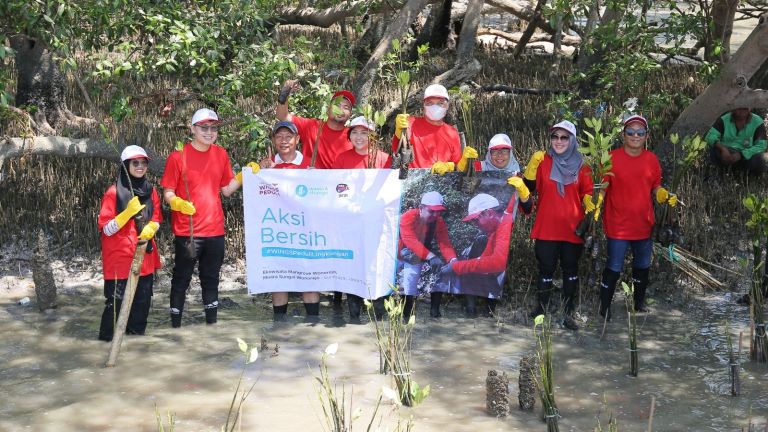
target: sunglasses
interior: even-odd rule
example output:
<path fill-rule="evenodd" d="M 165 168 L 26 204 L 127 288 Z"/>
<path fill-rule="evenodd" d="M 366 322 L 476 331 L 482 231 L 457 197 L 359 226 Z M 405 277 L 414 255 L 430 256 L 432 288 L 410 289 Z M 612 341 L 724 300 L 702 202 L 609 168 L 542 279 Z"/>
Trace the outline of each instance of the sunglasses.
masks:
<path fill-rule="evenodd" d="M 552 134 L 550 137 L 551 140 L 556 141 L 569 141 L 569 139 L 570 139 L 568 135 L 564 135 Z"/>
<path fill-rule="evenodd" d="M 628 128 L 624 131 L 627 136 L 633 136 L 637 135 L 639 137 L 643 137 L 647 134 L 647 130 L 642 128 L 635 129 L 629 128 Z"/>
<path fill-rule="evenodd" d="M 141 159 L 139 160 L 133 159 L 135 160 L 131 160 L 130 164 L 134 167 L 140 167 L 144 166 L 144 167 L 148 166 L 148 161 L 146 160 Z"/>
<path fill-rule="evenodd" d="M 207 132 L 209 131 L 214 132 L 218 132 L 219 127 L 217 126 L 196 126 L 203 132 Z"/>

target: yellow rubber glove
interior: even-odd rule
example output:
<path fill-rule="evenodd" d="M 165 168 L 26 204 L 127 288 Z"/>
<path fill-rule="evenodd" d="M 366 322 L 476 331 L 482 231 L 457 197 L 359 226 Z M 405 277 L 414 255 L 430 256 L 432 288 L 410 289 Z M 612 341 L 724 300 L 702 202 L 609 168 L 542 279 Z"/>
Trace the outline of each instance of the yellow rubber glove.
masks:
<path fill-rule="evenodd" d="M 183 198 L 176 196 L 171 199 L 170 204 L 171 210 L 180 212 L 185 215 L 193 215 L 197 212 L 194 206 L 191 202 L 181 199 Z"/>
<path fill-rule="evenodd" d="M 251 169 L 254 174 L 258 173 L 260 170 L 260 166 L 258 163 L 254 162 L 250 162 L 245 166 Z M 242 184 L 242 169 L 235 177 L 237 181 L 241 184 Z"/>
<path fill-rule="evenodd" d="M 522 178 L 516 176 L 508 177 L 507 183 L 512 186 L 515 187 L 520 197 L 521 201 L 527 201 L 528 197 L 530 196 L 530 192 L 528 188 L 525 184 Z"/>
<path fill-rule="evenodd" d="M 543 160 L 545 155 L 545 151 L 535 151 L 531 157 L 525 169 L 523 177 L 527 179 L 532 181 L 536 179 L 536 175 L 538 168 L 540 164 Z"/>
<path fill-rule="evenodd" d="M 603 195 L 599 193 L 598 197 L 598 201 L 596 205 L 593 201 L 592 195 L 584 195 L 583 200 L 584 211 L 585 215 L 590 213 L 595 212 L 593 216 L 596 222 L 599 218 L 601 210 L 601 206 L 603 202 Z"/>
<path fill-rule="evenodd" d="M 463 149 L 461 158 L 457 165 L 457 170 L 462 172 L 466 171 L 468 159 L 478 159 L 478 152 L 472 147 L 468 146 Z"/>
<path fill-rule="evenodd" d="M 396 116 L 395 123 L 396 128 L 395 131 L 395 136 L 400 140 L 402 133 L 403 130 L 408 128 L 409 115 L 401 113 Z"/>
<path fill-rule="evenodd" d="M 431 169 L 431 173 L 439 175 L 444 175 L 445 173 L 454 171 L 456 165 L 452 162 L 446 162 L 438 161 L 433 164 Z"/>
<path fill-rule="evenodd" d="M 659 187 L 656 191 L 656 200 L 658 204 L 668 203 L 671 207 L 675 207 L 677 205 L 678 201 L 676 194 L 669 193 L 664 187 Z"/>
<path fill-rule="evenodd" d="M 140 234 L 139 237 L 140 240 L 151 240 L 155 235 L 159 227 L 159 223 L 154 221 L 150 221 L 145 225 Z"/>
<path fill-rule="evenodd" d="M 114 218 L 119 228 L 121 228 L 134 216 L 138 213 L 145 208 L 145 205 L 141 204 L 138 197 L 134 196 L 127 204 L 125 209 L 119 214 Z"/>

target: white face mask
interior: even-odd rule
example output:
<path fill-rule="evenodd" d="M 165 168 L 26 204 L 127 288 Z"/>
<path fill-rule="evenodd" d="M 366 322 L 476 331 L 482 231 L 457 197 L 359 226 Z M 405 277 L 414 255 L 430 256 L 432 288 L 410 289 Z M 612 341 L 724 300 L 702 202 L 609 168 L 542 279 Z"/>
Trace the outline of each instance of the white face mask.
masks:
<path fill-rule="evenodd" d="M 442 120 L 445 116 L 447 112 L 447 108 L 443 108 L 442 106 L 438 105 L 431 105 L 425 107 L 425 114 L 428 119 L 434 121 L 438 121 Z"/>

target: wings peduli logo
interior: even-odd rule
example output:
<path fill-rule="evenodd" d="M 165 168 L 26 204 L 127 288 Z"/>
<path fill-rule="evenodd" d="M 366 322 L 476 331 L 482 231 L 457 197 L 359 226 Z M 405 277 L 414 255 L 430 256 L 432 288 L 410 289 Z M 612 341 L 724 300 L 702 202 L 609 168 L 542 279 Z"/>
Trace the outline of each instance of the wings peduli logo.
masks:
<path fill-rule="evenodd" d="M 350 193 L 347 193 L 350 189 L 348 185 L 343 183 L 339 183 L 341 184 L 337 184 L 336 189 L 337 195 L 338 193 L 338 198 L 348 197 Z"/>
<path fill-rule="evenodd" d="M 259 187 L 259 195 L 267 195 L 280 196 L 279 187 L 278 189 L 278 184 L 274 183 L 276 184 L 260 184 Z"/>
<path fill-rule="evenodd" d="M 319 197 L 328 195 L 328 187 L 324 186 L 307 186 L 303 184 L 296 185 L 295 192 L 296 196 L 300 198 L 308 197 Z"/>

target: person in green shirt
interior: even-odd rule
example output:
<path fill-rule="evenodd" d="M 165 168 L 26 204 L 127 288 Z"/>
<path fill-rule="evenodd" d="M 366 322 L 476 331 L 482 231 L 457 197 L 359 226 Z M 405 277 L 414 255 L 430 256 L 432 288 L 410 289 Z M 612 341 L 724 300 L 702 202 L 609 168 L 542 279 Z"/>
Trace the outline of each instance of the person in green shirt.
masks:
<path fill-rule="evenodd" d="M 719 166 L 732 166 L 736 168 L 746 170 L 753 174 L 759 174 L 768 171 L 768 161 L 766 131 L 763 118 L 751 112 L 750 108 L 737 108 L 727 113 L 718 119 L 704 138 L 711 147 L 710 156 L 713 163 Z"/>

